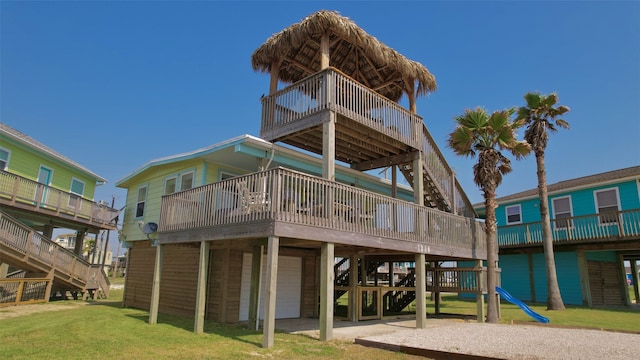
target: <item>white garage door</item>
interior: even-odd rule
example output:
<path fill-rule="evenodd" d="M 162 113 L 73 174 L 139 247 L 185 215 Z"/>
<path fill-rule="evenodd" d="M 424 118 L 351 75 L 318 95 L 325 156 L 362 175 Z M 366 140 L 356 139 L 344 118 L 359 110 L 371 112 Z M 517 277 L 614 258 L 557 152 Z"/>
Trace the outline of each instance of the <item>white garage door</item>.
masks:
<path fill-rule="evenodd" d="M 278 261 L 276 298 L 276 319 L 289 318 L 296 318 L 300 317 L 302 272 L 302 259 L 298 257 L 279 256 Z M 245 253 L 243 257 L 243 263 L 241 279 L 241 292 L 239 320 L 244 321 L 248 320 L 252 255 L 251 253 Z M 263 256 L 262 282 L 261 287 L 259 313 L 260 319 L 263 319 L 264 296 L 266 287 L 266 257 Z"/>

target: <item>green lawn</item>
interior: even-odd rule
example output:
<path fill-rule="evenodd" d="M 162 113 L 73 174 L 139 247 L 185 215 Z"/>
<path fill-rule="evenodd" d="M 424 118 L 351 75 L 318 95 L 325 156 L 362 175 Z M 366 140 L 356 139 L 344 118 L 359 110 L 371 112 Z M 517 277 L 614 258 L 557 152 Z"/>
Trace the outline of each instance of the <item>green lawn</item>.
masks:
<path fill-rule="evenodd" d="M 405 359 L 416 358 L 408 355 L 359 346 L 345 341 L 322 342 L 305 336 L 276 333 L 274 347 L 270 349 L 261 348 L 262 334 L 237 326 L 206 323 L 205 334 L 193 334 L 193 319 L 159 314 L 158 325 L 147 325 L 148 311 L 120 307 L 123 290 L 112 290 L 108 301 L 96 301 L 84 306 L 74 306 L 64 310 L 38 313 L 0 320 L 1 358 L 14 359 L 30 359 L 34 358 L 65 359 L 72 357 L 89 358 L 184 359 L 293 358 L 320 359 Z M 582 327 L 640 332 L 640 311 L 622 310 L 606 310 L 571 307 L 564 311 L 547 311 L 544 304 L 533 304 L 532 309 L 551 319 L 551 326 L 560 326 Z M 440 309 L 444 313 L 475 315 L 475 302 L 459 300 L 454 296 L 443 296 Z M 502 303 L 502 323 L 519 322 L 535 323 L 532 319 L 514 305 Z M 428 301 L 428 316 L 433 316 L 433 301 Z M 50 303 L 60 306 L 69 305 L 73 300 Z"/>

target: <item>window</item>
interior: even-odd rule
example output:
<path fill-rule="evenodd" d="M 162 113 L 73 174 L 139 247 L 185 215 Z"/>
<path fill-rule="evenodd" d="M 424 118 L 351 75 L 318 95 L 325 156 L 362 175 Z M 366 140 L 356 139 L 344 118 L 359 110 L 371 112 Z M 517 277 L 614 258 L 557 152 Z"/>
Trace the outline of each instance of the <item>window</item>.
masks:
<path fill-rule="evenodd" d="M 136 208 L 136 213 L 134 217 L 139 218 L 144 216 L 146 197 L 147 191 L 147 186 L 143 186 L 138 189 Z"/>
<path fill-rule="evenodd" d="M 10 155 L 10 151 L 2 148 L 0 148 L 0 170 L 6 171 L 8 168 L 9 161 Z"/>
<path fill-rule="evenodd" d="M 68 203 L 69 207 L 76 208 L 79 204 L 80 199 L 84 194 L 85 184 L 83 181 L 73 178 L 72 178 L 70 190 L 71 194 L 69 198 L 69 202 Z"/>
<path fill-rule="evenodd" d="M 610 188 L 612 189 L 600 190 L 594 192 L 596 204 L 597 213 L 600 214 L 599 218 L 600 224 L 615 224 L 618 222 L 618 218 L 617 213 L 620 209 L 619 208 L 618 193 L 617 188 Z"/>
<path fill-rule="evenodd" d="M 519 224 L 522 223 L 521 209 L 521 205 L 520 204 L 516 205 L 507 206 L 505 210 L 507 219 L 507 225 L 515 224 Z"/>
<path fill-rule="evenodd" d="M 565 229 L 573 227 L 573 224 L 571 219 L 572 215 L 571 203 L 571 199 L 569 196 L 552 199 L 552 203 L 556 229 Z"/>
<path fill-rule="evenodd" d="M 164 194 L 166 195 L 174 193 L 176 191 L 176 187 L 177 179 L 176 177 L 166 178 L 165 183 Z"/>
<path fill-rule="evenodd" d="M 195 172 L 190 172 L 180 175 L 180 190 L 182 191 L 190 189 L 193 187 L 194 173 Z"/>

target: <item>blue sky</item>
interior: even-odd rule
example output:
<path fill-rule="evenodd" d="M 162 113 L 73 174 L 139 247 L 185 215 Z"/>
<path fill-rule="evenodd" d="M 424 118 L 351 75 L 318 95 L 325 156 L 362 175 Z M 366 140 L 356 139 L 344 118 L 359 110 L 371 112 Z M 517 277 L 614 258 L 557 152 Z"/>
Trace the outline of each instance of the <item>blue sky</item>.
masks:
<path fill-rule="evenodd" d="M 116 207 L 124 206 L 125 191 L 114 187 L 116 181 L 151 159 L 196 149 L 245 133 L 258 136 L 261 110 L 259 97 L 268 91 L 269 75 L 253 72 L 249 56 L 270 36 L 319 9 L 336 10 L 355 21 L 363 29 L 402 54 L 425 65 L 437 78 L 438 90 L 427 97 L 418 98 L 417 109 L 473 203 L 482 202 L 482 194 L 473 182 L 472 167 L 476 159 L 456 157 L 446 146 L 447 135 L 454 129 L 453 117 L 479 105 L 491 111 L 522 105 L 526 91 L 557 92 L 561 103 L 572 109 L 565 117 L 572 127 L 552 135 L 548 146 L 546 163 L 549 183 L 640 164 L 640 1 L 581 2 L 473 1 L 435 2 L 312 2 L 124 1 L 102 2 L 25 2 L 1 1 L 0 6 L 0 120 L 46 144 L 109 180 L 96 194 L 96 200 L 116 198 Z M 514 163 L 514 172 L 506 176 L 498 191 L 499 196 L 537 187 L 534 157 Z"/>

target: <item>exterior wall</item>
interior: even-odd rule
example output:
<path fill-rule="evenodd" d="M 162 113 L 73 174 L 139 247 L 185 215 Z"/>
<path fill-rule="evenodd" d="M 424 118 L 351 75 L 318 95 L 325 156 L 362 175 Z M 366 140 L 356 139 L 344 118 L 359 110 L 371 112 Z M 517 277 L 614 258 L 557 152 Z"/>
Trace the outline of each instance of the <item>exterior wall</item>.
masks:
<path fill-rule="evenodd" d="M 640 197 L 638 185 L 633 179 L 625 182 L 600 186 L 595 186 L 587 188 L 556 193 L 548 197 L 549 201 L 550 213 L 551 218 L 554 219 L 553 199 L 561 197 L 570 196 L 573 216 L 589 215 L 597 213 L 594 192 L 598 190 L 609 189 L 617 187 L 620 201 L 619 205 L 621 210 L 636 209 L 640 208 Z M 539 210 L 539 200 L 536 198 L 519 201 L 514 201 L 502 204 L 496 209 L 496 217 L 498 222 L 498 226 L 507 226 L 506 211 L 507 206 L 521 204 L 522 220 L 523 223 L 537 222 L 541 221 Z"/>
<path fill-rule="evenodd" d="M 159 306 L 159 313 L 189 317 L 193 317 L 195 313 L 195 306 L 199 251 L 199 246 L 195 245 L 165 245 L 161 278 Z M 206 318 L 210 321 L 225 323 L 239 322 L 241 287 L 240 277 L 242 272 L 243 253 L 251 250 L 227 249 L 212 249 L 210 253 L 210 262 L 208 278 L 207 309 Z M 148 310 L 150 306 L 156 248 L 151 246 L 150 241 L 136 241 L 129 250 L 129 255 L 123 306 Z M 317 256 L 308 254 L 302 256 L 303 269 L 302 282 L 301 317 L 317 317 Z M 282 256 L 296 255 L 282 250 Z"/>
<path fill-rule="evenodd" d="M 127 241 L 146 240 L 146 236 L 142 233 L 136 223 L 138 221 L 159 223 L 161 200 L 164 193 L 165 181 L 169 177 L 190 171 L 194 171 L 194 187 L 202 185 L 203 173 L 205 166 L 204 162 L 200 160 L 190 160 L 156 167 L 149 170 L 137 177 L 127 184 L 127 189 L 126 206 L 123 219 L 123 233 Z M 144 216 L 135 218 L 138 189 L 143 186 L 147 186 Z"/>
<path fill-rule="evenodd" d="M 10 156 L 8 168 L 8 172 L 36 181 L 38 177 L 38 173 L 41 165 L 53 170 L 50 186 L 66 192 L 70 192 L 72 177 L 85 183 L 83 198 L 94 201 L 94 196 L 96 184 L 96 179 L 63 163 L 40 152 L 36 149 L 27 147 L 22 144 L 17 143 L 3 137 L 3 139 L 1 147 L 10 151 Z"/>
<path fill-rule="evenodd" d="M 535 296 L 531 290 L 530 270 L 529 254 L 500 255 L 499 266 L 502 269 L 501 277 L 502 283 L 502 288 L 518 299 L 529 302 L 536 302 L 543 303 L 547 301 L 546 267 L 543 253 L 536 253 L 531 255 Z M 577 256 L 575 252 L 556 252 L 555 254 L 557 276 L 564 304 L 583 305 L 581 288 L 580 275 Z"/>

